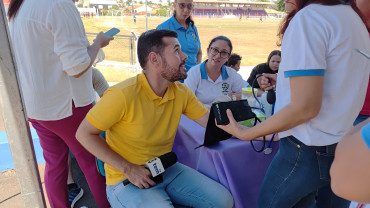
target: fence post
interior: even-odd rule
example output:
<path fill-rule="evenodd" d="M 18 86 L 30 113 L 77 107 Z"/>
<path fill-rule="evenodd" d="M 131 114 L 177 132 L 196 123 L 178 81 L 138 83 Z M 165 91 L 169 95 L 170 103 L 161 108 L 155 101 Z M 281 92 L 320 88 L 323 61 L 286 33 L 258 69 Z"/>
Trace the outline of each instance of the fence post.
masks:
<path fill-rule="evenodd" d="M 132 35 L 130 38 L 130 55 L 131 53 L 130 58 L 130 64 L 133 65 L 133 61 L 134 57 L 133 58 L 134 55 L 133 50 L 134 52 L 133 43 L 133 39 L 134 39 Z"/>
<path fill-rule="evenodd" d="M 135 55 L 136 59 L 135 58 L 136 64 L 137 66 L 139 64 L 138 60 L 137 49 L 138 37 L 135 31 L 133 29 L 131 32 L 135 41 L 135 51 L 136 51 Z"/>
<path fill-rule="evenodd" d="M 11 46 L 9 40 L 9 31 L 7 25 L 7 20 L 4 8 L 3 1 L 1 1 L 0 20 L 0 81 L 1 109 L 3 113 L 3 118 L 15 167 L 16 173 L 20 187 L 23 201 L 25 207 L 46 207 L 45 201 L 43 193 L 33 146 L 32 138 L 30 134 L 29 127 L 25 114 L 18 82 L 15 60 L 13 58 Z M 6 191 L 4 188 L 2 191 Z"/>

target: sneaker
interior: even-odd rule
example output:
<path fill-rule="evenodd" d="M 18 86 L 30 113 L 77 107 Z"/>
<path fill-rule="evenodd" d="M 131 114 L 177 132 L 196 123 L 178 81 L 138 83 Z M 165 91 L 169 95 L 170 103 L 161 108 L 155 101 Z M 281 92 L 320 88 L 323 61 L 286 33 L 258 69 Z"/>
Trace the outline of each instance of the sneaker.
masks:
<path fill-rule="evenodd" d="M 75 203 L 83 196 L 83 190 L 78 184 L 74 183 L 70 184 L 68 184 L 68 199 L 71 204 L 71 208 L 74 208 Z"/>

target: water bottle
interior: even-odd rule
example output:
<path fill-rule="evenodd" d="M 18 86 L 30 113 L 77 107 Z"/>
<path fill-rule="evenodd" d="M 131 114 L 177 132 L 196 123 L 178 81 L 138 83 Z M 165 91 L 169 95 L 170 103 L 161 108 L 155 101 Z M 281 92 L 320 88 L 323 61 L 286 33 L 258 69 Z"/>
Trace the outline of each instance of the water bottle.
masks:
<path fill-rule="evenodd" d="M 256 100 L 253 95 L 252 88 L 250 87 L 244 87 L 246 88 L 242 88 L 242 94 L 241 98 L 248 101 L 249 106 L 254 107 L 256 107 Z M 258 89 L 254 89 L 255 95 L 257 95 Z"/>
<path fill-rule="evenodd" d="M 270 117 L 272 113 L 272 105 L 267 102 L 267 91 L 263 93 L 260 100 L 263 107 L 265 113 L 266 119 Z"/>

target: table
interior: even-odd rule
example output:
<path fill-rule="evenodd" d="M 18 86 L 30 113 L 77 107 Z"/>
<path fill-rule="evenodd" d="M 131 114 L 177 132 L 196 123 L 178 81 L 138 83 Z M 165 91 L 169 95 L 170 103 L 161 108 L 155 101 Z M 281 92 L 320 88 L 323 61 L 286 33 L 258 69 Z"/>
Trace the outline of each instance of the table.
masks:
<path fill-rule="evenodd" d="M 175 139 L 173 150 L 178 155 L 178 161 L 197 170 L 225 186 L 231 193 L 234 199 L 234 207 L 239 208 L 252 208 L 257 207 L 257 200 L 264 176 L 270 163 L 277 151 L 279 146 L 278 142 L 272 142 L 271 146 L 273 151 L 268 156 L 263 153 L 258 153 L 253 150 L 249 142 L 244 141 L 234 138 L 228 140 L 222 141 L 215 145 L 208 147 L 201 147 L 195 150 L 194 148 L 202 144 L 204 139 L 205 129 L 185 116 L 182 115 Z M 261 148 L 262 142 L 260 141 L 253 141 L 256 149 Z"/>

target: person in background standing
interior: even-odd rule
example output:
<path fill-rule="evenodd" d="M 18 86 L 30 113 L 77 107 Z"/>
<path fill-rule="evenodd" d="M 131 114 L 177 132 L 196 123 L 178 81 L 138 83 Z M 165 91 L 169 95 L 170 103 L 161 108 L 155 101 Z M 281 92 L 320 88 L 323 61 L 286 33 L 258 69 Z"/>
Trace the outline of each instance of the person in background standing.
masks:
<path fill-rule="evenodd" d="M 91 67 L 100 49 L 108 45 L 113 38 L 106 36 L 101 32 L 97 35 L 94 43 L 90 45 L 86 35 L 84 27 L 77 9 L 72 0 L 12 0 L 8 11 L 10 35 L 19 72 L 20 85 L 25 104 L 27 117 L 38 134 L 46 163 L 45 170 L 45 186 L 51 208 L 71 207 L 67 194 L 68 161 L 69 149 L 72 151 L 87 180 L 88 184 L 98 206 L 102 208 L 110 207 L 105 190 L 105 178 L 99 175 L 95 163 L 95 157 L 91 154 L 77 141 L 75 134 L 79 125 L 91 107 L 95 98 L 95 94 L 92 83 L 92 74 Z"/>
<path fill-rule="evenodd" d="M 192 67 L 200 63 L 202 59 L 202 53 L 200 41 L 198 32 L 197 28 L 194 24 L 194 22 L 191 17 L 191 13 L 194 7 L 193 0 L 175 0 L 173 4 L 174 8 L 174 12 L 173 16 L 164 22 L 157 26 L 157 29 L 167 29 L 175 31 L 178 35 L 178 41 L 180 42 L 182 50 L 188 57 L 185 67 L 187 71 Z"/>

